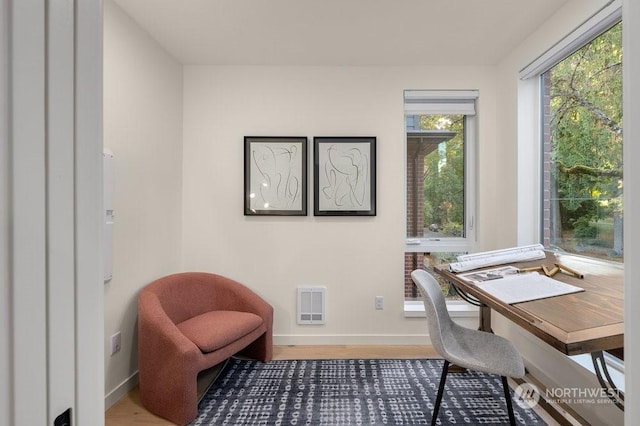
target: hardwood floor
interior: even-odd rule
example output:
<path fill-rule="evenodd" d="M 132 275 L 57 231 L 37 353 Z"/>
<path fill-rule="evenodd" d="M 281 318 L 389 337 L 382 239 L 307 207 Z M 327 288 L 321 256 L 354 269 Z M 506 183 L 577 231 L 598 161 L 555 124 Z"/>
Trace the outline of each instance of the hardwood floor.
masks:
<path fill-rule="evenodd" d="M 354 346 L 348 345 L 326 346 L 274 346 L 274 359 L 286 360 L 287 359 L 348 359 L 363 358 L 361 359 L 405 358 L 409 359 L 416 358 L 439 358 L 439 356 L 431 346 L 422 345 L 408 346 L 391 346 L 387 345 L 371 346 Z"/>
<path fill-rule="evenodd" d="M 440 358 L 431 346 L 364 346 L 336 345 L 338 346 L 274 346 L 274 359 L 282 360 L 293 359 L 360 359 L 377 358 L 381 359 L 388 358 L 410 359 L 421 358 Z M 138 388 L 136 387 L 106 411 L 105 416 L 105 426 L 148 426 L 171 425 L 173 424 L 147 411 L 142 405 Z M 550 425 L 557 424 L 545 413 L 540 413 Z"/>

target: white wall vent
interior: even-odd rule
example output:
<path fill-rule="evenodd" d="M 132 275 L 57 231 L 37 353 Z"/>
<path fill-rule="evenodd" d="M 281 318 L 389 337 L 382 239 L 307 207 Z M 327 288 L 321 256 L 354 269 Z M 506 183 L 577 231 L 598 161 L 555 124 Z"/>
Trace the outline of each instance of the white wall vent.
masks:
<path fill-rule="evenodd" d="M 326 287 L 310 286 L 297 287 L 297 320 L 298 324 L 325 324 L 326 317 L 325 310 Z"/>

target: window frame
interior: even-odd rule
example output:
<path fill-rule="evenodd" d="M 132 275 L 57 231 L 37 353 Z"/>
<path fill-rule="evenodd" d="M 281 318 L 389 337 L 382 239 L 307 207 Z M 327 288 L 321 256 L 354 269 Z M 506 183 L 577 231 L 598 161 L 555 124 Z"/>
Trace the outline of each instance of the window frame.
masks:
<path fill-rule="evenodd" d="M 612 0 L 597 11 L 586 20 L 520 70 L 517 92 L 518 116 L 517 134 L 518 146 L 517 207 L 518 218 L 517 225 L 517 244 L 522 245 L 543 242 L 543 166 L 542 157 L 543 153 L 542 138 L 544 126 L 544 105 L 541 99 L 543 91 L 541 75 L 583 46 L 618 23 L 622 21 L 622 9 L 621 0 Z M 532 198 L 531 194 L 540 194 Z"/>
<path fill-rule="evenodd" d="M 479 115 L 479 92 L 475 90 L 423 90 L 419 91 L 405 91 L 403 131 L 404 191 L 404 219 L 403 234 L 405 242 L 404 253 L 473 252 L 477 241 L 477 208 L 478 176 L 477 172 L 479 131 L 478 119 Z M 408 220 L 408 195 L 407 158 L 408 143 L 407 117 L 419 115 L 435 115 L 438 114 L 464 114 L 464 190 L 465 194 L 464 201 L 465 228 L 464 237 L 426 238 L 411 238 L 407 236 Z M 451 316 L 459 318 L 478 318 L 478 307 L 461 300 L 447 299 L 447 306 Z M 404 317 L 425 317 L 424 307 L 421 301 L 404 299 Z M 414 106 L 407 108 L 407 92 L 411 92 L 428 104 L 423 110 Z M 472 108 L 466 111 L 450 110 L 446 108 L 447 104 L 454 104 L 458 102 L 464 104 L 472 103 Z M 438 105 L 445 107 L 440 110 Z"/>
<path fill-rule="evenodd" d="M 473 90 L 455 91 L 428 91 L 405 91 L 405 108 L 403 129 L 404 133 L 403 138 L 404 182 L 404 223 L 403 230 L 405 242 L 405 253 L 446 252 L 471 252 L 476 242 L 476 200 L 478 188 L 477 181 L 478 110 L 478 91 Z M 453 114 L 449 111 L 411 109 L 409 112 L 406 108 L 406 102 L 407 92 L 419 92 L 424 99 L 431 100 L 435 105 L 440 101 L 446 103 L 452 101 L 473 101 L 475 108 L 475 114 L 465 114 L 464 155 L 464 187 L 465 191 L 464 208 L 465 219 L 464 223 L 465 231 L 464 237 L 426 238 L 407 238 L 407 197 L 408 185 L 406 160 L 407 156 L 407 139 L 406 120 L 407 116 L 420 115 Z"/>
<path fill-rule="evenodd" d="M 564 60 L 569 58 L 581 49 L 593 41 L 606 33 L 622 22 L 621 12 L 618 8 L 618 13 L 611 13 L 602 21 L 596 23 L 589 31 L 585 31 L 580 38 L 581 44 L 571 42 L 563 52 L 566 55 L 556 58 L 548 68 L 541 69 L 537 76 L 539 91 L 540 113 L 539 125 L 540 129 L 539 137 L 540 155 L 539 168 L 540 166 L 540 213 L 539 211 L 540 242 L 546 247 L 550 247 L 547 240 L 551 237 L 551 232 L 547 232 L 549 227 L 548 222 L 551 220 L 549 214 L 545 211 L 551 211 L 551 207 L 546 206 L 547 202 L 550 202 L 551 194 L 545 195 L 553 185 L 552 179 L 549 175 L 551 171 L 546 169 L 545 166 L 548 162 L 548 158 L 554 154 L 552 149 L 546 147 L 550 139 L 550 123 L 546 120 L 545 115 L 550 113 L 545 111 L 550 106 L 544 100 L 549 94 L 546 87 L 549 83 L 545 81 L 545 75 Z M 585 254 L 581 256 L 591 257 Z"/>
<path fill-rule="evenodd" d="M 518 94 L 518 217 L 518 245 L 537 243 L 544 243 L 545 237 L 544 192 L 545 188 L 544 153 L 544 145 L 543 136 L 545 131 L 544 114 L 545 105 L 543 101 L 544 91 L 544 74 L 559 63 L 593 40 L 603 34 L 622 21 L 622 11 L 621 0 L 612 0 L 597 11 L 589 18 L 519 71 Z M 539 194 L 536 200 L 524 194 Z"/>

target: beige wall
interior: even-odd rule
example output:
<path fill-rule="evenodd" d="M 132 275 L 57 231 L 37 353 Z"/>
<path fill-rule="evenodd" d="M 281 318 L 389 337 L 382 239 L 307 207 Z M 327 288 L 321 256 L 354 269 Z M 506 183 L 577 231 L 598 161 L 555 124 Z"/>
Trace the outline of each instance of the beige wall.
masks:
<path fill-rule="evenodd" d="M 228 275 L 247 284 L 275 306 L 274 334 L 276 343 L 313 344 L 369 343 L 392 344 L 425 343 L 426 327 L 423 319 L 405 319 L 403 314 L 404 186 L 404 145 L 403 89 L 478 89 L 480 122 L 479 139 L 480 239 L 485 247 L 495 247 L 508 233 L 492 233 L 493 222 L 507 220 L 496 201 L 502 199 L 495 186 L 495 167 L 501 154 L 496 151 L 495 70 L 490 67 L 395 68 L 391 67 L 241 67 L 186 66 L 184 89 L 183 262 L 184 269 L 210 271 Z M 309 137 L 309 217 L 243 217 L 243 139 L 244 135 L 305 136 Z M 377 137 L 377 217 L 313 217 L 312 136 L 344 136 L 369 135 Z M 327 286 L 327 324 L 322 326 L 296 325 L 296 287 L 306 284 Z M 385 309 L 379 312 L 373 308 L 376 295 L 385 297 Z"/>
<path fill-rule="evenodd" d="M 180 270 L 181 232 L 182 149 L 182 67 L 170 57 L 117 6 L 109 0 L 104 3 L 104 146 L 113 151 L 115 176 L 114 199 L 115 216 L 113 258 L 113 279 L 105 285 L 105 362 L 107 406 L 127 388 L 117 388 L 137 372 L 136 299 L 139 289 L 153 279 Z M 110 357 L 110 336 L 118 331 L 122 332 L 122 351 Z"/>

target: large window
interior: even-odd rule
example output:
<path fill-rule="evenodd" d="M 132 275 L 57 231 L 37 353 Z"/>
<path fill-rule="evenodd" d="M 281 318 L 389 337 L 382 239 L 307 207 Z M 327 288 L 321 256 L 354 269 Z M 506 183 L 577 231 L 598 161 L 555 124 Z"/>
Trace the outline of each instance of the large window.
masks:
<path fill-rule="evenodd" d="M 472 183 L 475 129 L 475 114 L 477 93 L 473 91 L 405 91 L 406 145 L 406 232 L 405 269 L 405 300 L 417 300 L 417 291 L 410 277 L 411 271 L 418 268 L 430 269 L 435 265 L 452 261 L 457 254 L 470 251 L 473 238 L 474 203 Z M 450 297 L 457 296 L 446 282 L 441 282 L 444 294 Z"/>
<path fill-rule="evenodd" d="M 623 199 L 622 150 L 623 146 L 622 99 L 622 23 L 619 22 L 584 45 L 541 75 L 543 115 L 543 169 L 542 236 L 545 246 L 564 251 L 623 262 Z"/>
<path fill-rule="evenodd" d="M 620 0 L 611 0 L 590 17 L 520 70 L 519 103 L 519 180 L 518 184 L 519 232 L 526 243 L 536 236 L 527 233 L 535 222 L 531 195 L 539 193 L 539 219 L 540 240 L 548 248 L 611 261 L 623 262 L 623 177 L 622 170 L 623 128 L 622 101 L 622 9 Z M 605 361 L 616 382 L 623 382 L 624 364 L 605 354 Z M 529 105 L 540 104 L 539 144 L 535 143 L 537 134 Z M 570 357 L 586 368 L 593 371 L 593 360 L 587 354 Z M 536 173 L 532 167 L 534 157 L 540 168 L 541 179 L 534 185 L 530 177 Z M 533 89 L 540 86 L 539 103 Z M 534 151 L 541 145 L 540 156 Z"/>

